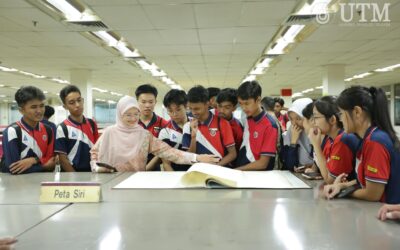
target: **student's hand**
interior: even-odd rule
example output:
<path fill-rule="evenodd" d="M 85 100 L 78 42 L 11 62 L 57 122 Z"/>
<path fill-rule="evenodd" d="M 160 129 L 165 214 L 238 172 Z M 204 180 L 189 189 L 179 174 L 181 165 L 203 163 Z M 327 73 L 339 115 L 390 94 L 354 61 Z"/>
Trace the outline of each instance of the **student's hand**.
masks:
<path fill-rule="evenodd" d="M 98 166 L 96 161 L 91 161 L 90 163 L 92 172 L 101 173 L 111 173 L 115 171 L 112 170 L 104 167 Z"/>
<path fill-rule="evenodd" d="M 384 221 L 387 219 L 400 219 L 400 205 L 393 205 L 385 204 L 379 209 L 377 218 L 383 221 Z"/>
<path fill-rule="evenodd" d="M 325 198 L 330 199 L 334 198 L 336 194 L 338 194 L 341 190 L 341 185 L 339 184 L 333 184 L 329 185 L 325 185 L 324 188 L 323 194 Z"/>
<path fill-rule="evenodd" d="M 297 144 L 298 141 L 301 133 L 304 130 L 302 129 L 298 126 L 296 124 L 292 124 L 291 129 L 291 144 Z"/>
<path fill-rule="evenodd" d="M 310 129 L 308 136 L 311 143 L 314 147 L 320 147 L 320 146 L 322 143 L 322 137 L 321 130 L 319 128 L 315 128 L 315 127 Z"/>
<path fill-rule="evenodd" d="M 294 167 L 294 172 L 299 173 L 303 173 L 306 169 L 308 167 L 304 166 L 300 166 L 298 167 Z"/>
<path fill-rule="evenodd" d="M 198 120 L 194 118 L 195 119 L 193 119 L 190 121 L 191 135 L 192 138 L 195 138 L 198 130 Z"/>
<path fill-rule="evenodd" d="M 44 165 L 43 163 L 43 168 L 53 168 L 55 166 L 56 162 L 56 157 L 51 157 Z M 58 158 L 57 156 L 57 160 L 58 162 Z"/>
<path fill-rule="evenodd" d="M 220 157 L 213 155 L 203 154 L 199 154 L 201 155 L 197 155 L 196 158 L 198 162 L 207 163 L 215 164 L 219 162 L 221 160 Z"/>
<path fill-rule="evenodd" d="M 0 238 L 0 250 L 5 250 L 14 249 L 14 243 L 18 242 L 17 241 L 17 239 L 12 237 L 7 237 L 3 238 Z"/>
<path fill-rule="evenodd" d="M 348 182 L 347 177 L 349 176 L 345 173 L 343 173 L 338 176 L 336 178 L 333 184 L 338 184 Z"/>
<path fill-rule="evenodd" d="M 33 165 L 37 163 L 35 158 L 33 157 L 29 157 L 31 158 L 28 158 L 15 162 L 10 165 L 10 172 L 13 174 L 19 174 L 25 171 L 31 167 Z"/>

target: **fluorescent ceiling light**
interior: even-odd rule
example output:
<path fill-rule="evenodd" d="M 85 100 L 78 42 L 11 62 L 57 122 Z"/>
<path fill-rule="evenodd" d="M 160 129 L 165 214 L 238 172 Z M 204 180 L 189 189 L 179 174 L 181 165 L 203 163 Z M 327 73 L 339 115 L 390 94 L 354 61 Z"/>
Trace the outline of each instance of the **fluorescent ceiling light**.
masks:
<path fill-rule="evenodd" d="M 275 55 L 284 54 L 284 50 L 290 42 L 287 41 L 281 37 L 277 40 L 275 45 L 272 49 L 268 50 L 267 54 L 270 55 Z"/>
<path fill-rule="evenodd" d="M 311 5 L 306 2 L 302 8 L 295 14 L 300 15 L 320 14 L 327 14 L 328 12 L 327 6 L 328 6 L 331 1 L 332 0 L 314 0 L 312 4 Z"/>
<path fill-rule="evenodd" d="M 107 100 L 101 99 L 97 99 L 96 97 L 95 101 L 105 102 Z"/>
<path fill-rule="evenodd" d="M 264 73 L 264 68 L 259 67 L 254 69 L 248 74 L 253 75 L 260 75 Z"/>
<path fill-rule="evenodd" d="M 162 70 L 160 71 L 156 69 L 152 69 L 150 70 L 151 74 L 155 77 L 162 77 L 166 76 L 166 73 L 163 71 Z"/>
<path fill-rule="evenodd" d="M 52 80 L 59 83 L 64 84 L 68 84 L 70 83 L 66 80 L 64 80 L 56 78 L 52 78 L 51 80 Z"/>
<path fill-rule="evenodd" d="M 128 48 L 127 48 L 125 44 L 121 42 L 118 42 L 115 47 L 118 51 L 120 51 L 123 56 L 126 57 L 140 57 L 141 55 L 136 51 L 132 51 Z"/>
<path fill-rule="evenodd" d="M 180 89 L 180 86 L 176 84 L 173 84 L 169 86 L 173 89 Z"/>
<path fill-rule="evenodd" d="M 20 71 L 18 72 L 24 75 L 29 76 L 36 78 L 41 78 L 39 79 L 44 78 L 46 77 L 46 76 L 34 74 L 29 72 L 24 71 Z"/>
<path fill-rule="evenodd" d="M 111 100 L 106 101 L 110 104 L 115 104 L 116 102 L 112 100 Z"/>
<path fill-rule="evenodd" d="M 0 84 L 0 87 L 4 87 L 5 85 Z"/>
<path fill-rule="evenodd" d="M 68 2 L 64 0 L 47 0 L 47 2 L 48 2 L 62 12 L 66 16 L 67 20 L 80 20 L 82 16 L 82 13 L 79 11 L 73 6 Z"/>
<path fill-rule="evenodd" d="M 1 66 L 0 67 L 1 72 L 2 71 L 8 72 L 12 72 L 19 71 L 17 69 L 13 68 L 9 68 Z"/>
<path fill-rule="evenodd" d="M 265 58 L 263 61 L 256 65 L 257 68 L 266 68 L 270 66 L 270 63 L 274 60 L 271 58 Z"/>
<path fill-rule="evenodd" d="M 283 36 L 284 40 L 291 43 L 294 42 L 296 37 L 301 31 L 305 26 L 306 25 L 292 25 L 285 33 Z"/>
<path fill-rule="evenodd" d="M 304 95 L 301 93 L 294 93 L 292 96 L 292 98 L 300 97 Z"/>
<path fill-rule="evenodd" d="M 316 86 L 318 87 L 314 87 L 317 89 L 323 89 L 323 86 Z"/>
<path fill-rule="evenodd" d="M 344 79 L 344 81 L 348 82 L 353 80 L 353 78 L 352 77 Z"/>
<path fill-rule="evenodd" d="M 249 75 L 241 82 L 252 81 L 256 80 L 256 75 Z"/>
<path fill-rule="evenodd" d="M 114 92 L 110 92 L 111 95 L 119 96 L 123 96 L 123 94 L 118 93 Z"/>
<path fill-rule="evenodd" d="M 377 72 L 386 72 L 393 71 L 395 69 L 400 67 L 400 64 L 396 64 L 396 65 L 389 66 L 384 68 L 380 68 L 373 71 Z"/>
<path fill-rule="evenodd" d="M 91 89 L 102 93 L 106 93 L 109 91 L 107 90 L 98 88 L 95 87 Z"/>
<path fill-rule="evenodd" d="M 43 91 L 44 94 L 47 94 L 49 92 L 47 91 Z"/>
<path fill-rule="evenodd" d="M 367 76 L 372 75 L 372 73 L 366 72 L 367 73 L 357 74 L 359 75 L 354 75 L 353 78 L 358 79 L 363 78 Z"/>
<path fill-rule="evenodd" d="M 147 70 L 151 69 L 152 68 L 150 64 L 144 60 L 140 60 L 136 61 L 142 69 Z"/>
<path fill-rule="evenodd" d="M 162 79 L 161 80 L 167 84 L 170 85 L 176 84 L 174 81 L 169 78 L 165 76 L 160 78 Z"/>
<path fill-rule="evenodd" d="M 7 96 L 5 95 L 0 95 L 0 98 L 5 98 Z"/>
<path fill-rule="evenodd" d="M 307 89 L 301 92 L 304 93 L 304 94 L 307 93 L 314 91 L 314 88 L 311 88 Z"/>
<path fill-rule="evenodd" d="M 107 32 L 105 31 L 95 31 L 97 32 L 93 32 L 93 33 L 107 43 L 108 46 L 111 46 L 116 47 L 119 41 Z"/>

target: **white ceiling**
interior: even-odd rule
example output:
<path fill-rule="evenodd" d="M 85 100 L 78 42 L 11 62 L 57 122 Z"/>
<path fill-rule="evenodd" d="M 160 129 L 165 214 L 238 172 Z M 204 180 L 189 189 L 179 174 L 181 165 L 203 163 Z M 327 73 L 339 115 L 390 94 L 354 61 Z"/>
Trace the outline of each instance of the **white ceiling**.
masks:
<path fill-rule="evenodd" d="M 299 2 L 294 0 L 152 0 L 80 0 L 93 10 L 105 24 L 125 38 L 150 60 L 166 71 L 169 76 L 187 90 L 194 84 L 223 87 L 237 86 L 263 52 L 263 50 L 277 30 Z M 37 8 L 22 0 L 0 0 L 0 65 L 16 68 L 30 72 L 69 80 L 71 69 L 88 69 L 92 71 L 92 81 L 95 86 L 123 93 L 142 83 L 150 82 L 156 85 L 162 94 L 169 90 L 164 84 L 88 39 L 73 29 L 55 20 Z M 346 64 L 346 77 L 383 67 L 400 63 L 400 0 L 384 1 L 392 4 L 389 12 L 391 23 L 387 26 L 344 26 L 338 13 L 329 24 L 319 26 L 311 35 L 292 49 L 289 54 L 280 57 L 279 62 L 258 79 L 263 84 L 263 95 L 277 95 L 280 88 L 290 87 L 297 91 L 321 85 L 324 64 Z M 53 93 L 57 93 L 63 85 L 45 80 L 39 80 L 0 71 L 0 84 L 19 87 L 24 84 L 35 84 Z M 398 71 L 376 75 L 362 79 L 359 83 L 381 85 L 400 82 L 400 72 Z M 0 88 L 0 92 L 11 96 L 15 90 Z M 95 93 L 96 97 L 112 98 L 106 94 Z M 37 26 L 33 27 L 33 21 L 37 21 Z"/>

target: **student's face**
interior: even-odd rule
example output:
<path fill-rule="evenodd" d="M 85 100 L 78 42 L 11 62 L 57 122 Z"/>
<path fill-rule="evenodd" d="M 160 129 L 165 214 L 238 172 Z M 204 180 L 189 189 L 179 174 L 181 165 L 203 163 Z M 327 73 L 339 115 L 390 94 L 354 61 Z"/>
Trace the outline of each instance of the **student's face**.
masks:
<path fill-rule="evenodd" d="M 26 119 L 33 122 L 38 122 L 42 120 L 44 115 L 45 107 L 44 101 L 43 101 L 36 99 L 35 100 L 31 100 L 26 103 L 21 107 L 19 109 L 20 112 L 24 117 Z"/>
<path fill-rule="evenodd" d="M 354 123 L 349 112 L 339 108 L 340 112 L 339 117 L 343 124 L 344 131 L 347 133 L 353 133 L 355 132 L 355 128 Z"/>
<path fill-rule="evenodd" d="M 208 112 L 209 102 L 205 103 L 193 103 L 189 102 L 188 105 L 191 111 L 194 118 L 199 119 L 203 118 Z"/>
<path fill-rule="evenodd" d="M 230 120 L 228 119 L 232 119 L 232 113 L 235 111 L 236 107 L 230 102 L 226 101 L 218 104 L 217 111 L 218 109 L 218 114 L 220 117 Z"/>
<path fill-rule="evenodd" d="M 69 111 L 71 115 L 76 116 L 80 116 L 83 114 L 84 108 L 84 98 L 77 92 L 71 92 L 66 96 L 65 101 L 64 108 L 65 108 Z"/>
<path fill-rule="evenodd" d="M 124 125 L 128 127 L 132 127 L 136 125 L 138 123 L 140 115 L 140 111 L 136 108 L 131 108 L 129 109 L 123 113 L 122 117 L 122 121 Z"/>
<path fill-rule="evenodd" d="M 295 125 L 301 128 L 305 128 L 303 126 L 303 121 L 304 119 L 294 112 L 290 111 L 288 112 L 288 116 L 292 124 L 296 124 Z"/>
<path fill-rule="evenodd" d="M 152 112 L 153 113 L 157 100 L 156 102 L 156 97 L 152 94 L 148 93 L 144 93 L 139 95 L 138 100 L 139 107 L 142 115 L 147 116 L 151 116 Z"/>
<path fill-rule="evenodd" d="M 212 97 L 211 97 L 209 101 L 210 101 L 210 106 L 214 108 L 217 108 L 218 105 L 216 101 L 216 96 Z"/>
<path fill-rule="evenodd" d="M 252 98 L 245 100 L 238 98 L 238 101 L 244 113 L 249 117 L 255 115 L 259 110 L 261 106 L 260 101 L 261 103 L 261 100 L 259 96 L 256 100 Z"/>
<path fill-rule="evenodd" d="M 313 110 L 313 118 L 314 126 L 320 129 L 322 134 L 328 134 L 330 131 L 332 127 L 330 123 L 327 121 L 325 116 L 318 111 L 316 107 L 314 107 Z"/>
<path fill-rule="evenodd" d="M 303 127 L 306 134 L 308 134 L 311 128 L 312 129 L 313 127 L 313 123 L 310 118 L 310 120 L 309 120 L 305 118 L 303 118 Z"/>
<path fill-rule="evenodd" d="M 172 103 L 167 108 L 168 115 L 170 116 L 173 121 L 177 123 L 181 123 L 185 122 L 186 118 L 186 105 L 182 105 L 184 104 L 179 105 Z"/>
<path fill-rule="evenodd" d="M 276 102 L 274 108 L 275 113 L 280 113 L 282 109 L 282 107 L 279 102 Z"/>

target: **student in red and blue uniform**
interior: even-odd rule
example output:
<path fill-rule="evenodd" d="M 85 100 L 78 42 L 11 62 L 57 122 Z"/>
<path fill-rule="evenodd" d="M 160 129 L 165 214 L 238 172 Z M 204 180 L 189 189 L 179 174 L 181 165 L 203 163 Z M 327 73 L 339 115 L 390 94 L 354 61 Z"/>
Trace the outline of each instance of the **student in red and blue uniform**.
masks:
<path fill-rule="evenodd" d="M 237 155 L 235 147 L 235 142 L 233 136 L 231 127 L 228 121 L 219 117 L 214 115 L 209 109 L 208 92 L 203 86 L 198 85 L 190 89 L 188 93 L 188 105 L 193 115 L 193 119 L 184 125 L 183 130 L 183 134 L 182 147 L 190 152 L 200 154 L 211 154 L 222 158 L 218 164 L 222 166 L 229 166 L 230 163 L 235 160 Z"/>
<path fill-rule="evenodd" d="M 157 115 L 154 111 L 155 106 L 157 102 L 158 91 L 153 85 L 149 84 L 144 84 L 137 87 L 135 91 L 136 98 L 137 98 L 140 110 L 140 119 L 138 124 L 153 134 L 154 137 L 158 138 L 161 129 L 167 125 L 168 121 Z M 159 171 L 161 170 L 160 166 L 161 160 L 152 154 L 148 154 L 148 163 L 145 170 L 150 170 Z"/>
<path fill-rule="evenodd" d="M 273 170 L 275 157 L 277 150 L 276 146 L 278 138 L 278 126 L 274 119 L 261 108 L 261 99 L 262 89 L 260 85 L 257 81 L 246 81 L 239 86 L 238 91 L 238 101 L 247 118 L 244 128 L 243 142 L 241 146 L 238 158 L 236 163 L 239 170 Z"/>
<path fill-rule="evenodd" d="M 185 91 L 182 90 L 172 89 L 165 96 L 163 102 L 164 107 L 166 107 L 168 114 L 171 118 L 171 119 L 163 129 L 161 130 L 158 138 L 173 147 L 177 149 L 182 150 L 183 127 L 186 122 L 188 122 L 188 118 L 186 114 L 187 104 L 188 100 Z M 164 171 L 186 171 L 191 165 L 182 165 L 171 162 L 162 158 L 163 168 Z"/>
<path fill-rule="evenodd" d="M 41 122 L 45 109 L 45 103 L 44 105 L 45 95 L 41 90 L 33 86 L 26 86 L 19 89 L 15 94 L 15 98 L 22 116 L 21 120 L 8 126 L 3 133 L 3 139 L 2 143 L 4 151 L 2 162 L 2 172 L 14 174 L 21 174 L 37 172 L 50 171 L 54 170 L 55 163 L 54 154 L 54 141 L 53 132 L 51 128 Z"/>
<path fill-rule="evenodd" d="M 58 125 L 56 135 L 55 152 L 59 154 L 59 159 L 62 169 L 67 172 L 86 172 L 91 171 L 90 160 L 90 150 L 96 142 L 99 137 L 97 125 L 95 121 L 89 118 L 87 118 L 83 115 L 84 107 L 84 99 L 81 95 L 79 88 L 73 85 L 70 85 L 63 88 L 60 92 L 60 98 L 62 101 L 64 108 L 68 110 L 70 114 L 68 118 Z"/>
<path fill-rule="evenodd" d="M 232 88 L 226 88 L 221 90 L 218 95 L 216 99 L 217 105 L 218 116 L 225 119 L 230 123 L 237 151 L 238 153 L 242 143 L 243 137 L 243 127 L 239 120 L 233 117 L 233 113 L 236 109 L 238 103 L 237 98 L 237 90 Z"/>
<path fill-rule="evenodd" d="M 360 144 L 360 139 L 356 135 L 343 132 L 343 124 L 340 120 L 339 114 L 340 112 L 336 102 L 336 98 L 332 96 L 325 96 L 315 102 L 313 108 L 313 114 L 314 128 L 309 133 L 309 138 L 314 148 L 317 159 L 318 167 L 325 182 L 329 184 L 333 183 L 336 177 L 343 173 L 347 175 L 349 180 L 355 179 L 355 171 L 354 173 L 357 152 Z M 329 151 L 324 153 L 320 146 L 322 139 L 322 134 L 328 135 L 331 141 Z"/>
<path fill-rule="evenodd" d="M 289 122 L 289 118 L 287 113 L 283 114 L 282 113 L 283 108 L 285 103 L 283 99 L 279 97 L 275 97 L 277 98 L 274 98 L 275 102 L 275 108 L 274 106 L 275 115 L 279 121 L 281 125 L 283 131 L 286 131 L 287 127 L 287 123 Z"/>
<path fill-rule="evenodd" d="M 358 185 L 361 187 L 350 195 L 354 198 L 370 201 L 379 201 L 391 204 L 396 204 L 400 203 L 400 161 L 399 140 L 393 128 L 389 115 L 388 104 L 385 93 L 381 88 L 357 86 L 353 86 L 343 91 L 337 99 L 337 103 L 340 109 L 341 117 L 344 127 L 346 133 L 356 133 L 362 140 L 362 144 L 357 154 L 356 173 L 357 179 L 349 182 L 340 182 L 347 174 L 342 174 L 337 177 L 334 184 L 325 186 L 324 193 L 327 198 L 333 198 L 340 190 L 353 185 Z"/>

